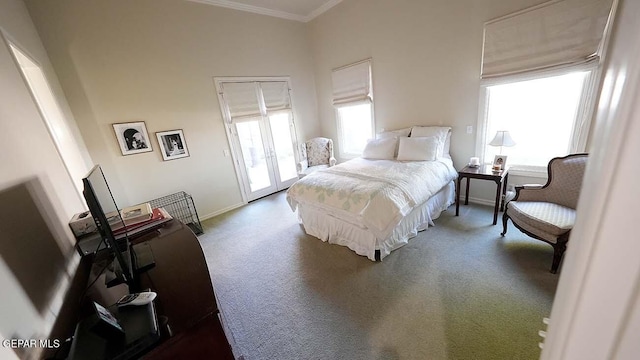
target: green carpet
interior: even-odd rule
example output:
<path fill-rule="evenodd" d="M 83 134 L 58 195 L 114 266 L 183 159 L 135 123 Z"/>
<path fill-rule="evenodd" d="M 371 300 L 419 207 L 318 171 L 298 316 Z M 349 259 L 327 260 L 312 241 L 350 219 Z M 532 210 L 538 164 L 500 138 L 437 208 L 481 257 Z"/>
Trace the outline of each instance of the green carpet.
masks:
<path fill-rule="evenodd" d="M 540 356 L 538 330 L 543 329 L 542 318 L 549 315 L 559 276 L 549 273 L 553 252 L 551 246 L 528 237 L 510 225 L 506 238 L 500 237 L 501 225 L 491 226 L 492 208 L 478 205 L 461 206 L 461 216 L 455 217 L 455 206 L 451 207 L 429 228 L 380 262 L 373 262 L 344 247 L 326 243 L 305 234 L 285 200 L 284 193 L 278 193 L 204 222 L 205 234 L 199 237 L 208 262 L 213 284 L 236 355 L 248 360 L 283 359 L 536 359 Z"/>

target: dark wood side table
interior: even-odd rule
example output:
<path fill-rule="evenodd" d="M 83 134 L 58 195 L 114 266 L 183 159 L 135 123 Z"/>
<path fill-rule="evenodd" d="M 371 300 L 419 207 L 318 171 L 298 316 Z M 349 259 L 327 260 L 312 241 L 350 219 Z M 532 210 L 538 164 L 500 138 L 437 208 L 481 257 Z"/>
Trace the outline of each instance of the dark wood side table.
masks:
<path fill-rule="evenodd" d="M 484 180 L 493 180 L 497 185 L 494 212 L 493 225 L 497 224 L 498 211 L 504 211 L 504 204 L 506 193 L 508 178 L 508 168 L 498 172 L 492 171 L 491 165 L 482 165 L 474 169 L 473 167 L 466 166 L 458 172 L 458 178 L 456 184 L 456 216 L 459 216 L 460 195 L 461 181 L 464 177 L 468 180 L 466 182 L 465 205 L 468 205 L 470 180 L 472 178 Z"/>

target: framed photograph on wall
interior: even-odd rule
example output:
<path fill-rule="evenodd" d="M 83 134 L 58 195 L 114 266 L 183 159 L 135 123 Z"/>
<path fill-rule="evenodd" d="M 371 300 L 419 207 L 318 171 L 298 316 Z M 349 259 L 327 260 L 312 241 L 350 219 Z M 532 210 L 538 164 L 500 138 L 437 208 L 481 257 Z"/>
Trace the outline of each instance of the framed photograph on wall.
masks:
<path fill-rule="evenodd" d="M 144 122 L 132 122 L 128 123 L 118 123 L 112 124 L 115 132 L 116 137 L 122 153 L 122 155 L 129 155 L 152 151 L 152 149 L 148 133 Z"/>
<path fill-rule="evenodd" d="M 171 131 L 157 132 L 156 134 L 159 146 L 164 160 L 172 160 L 186 157 L 190 156 L 187 148 L 185 138 L 182 130 L 169 130 Z"/>

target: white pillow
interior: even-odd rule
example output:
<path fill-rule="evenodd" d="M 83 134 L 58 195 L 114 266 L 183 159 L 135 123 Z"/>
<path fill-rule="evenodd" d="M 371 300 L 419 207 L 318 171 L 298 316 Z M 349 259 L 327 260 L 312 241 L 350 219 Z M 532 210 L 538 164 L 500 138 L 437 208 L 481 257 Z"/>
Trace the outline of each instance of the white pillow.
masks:
<path fill-rule="evenodd" d="M 436 136 L 440 142 L 437 155 L 439 157 L 443 157 L 445 154 L 445 145 L 447 138 L 447 136 L 451 130 L 451 127 L 429 126 L 413 126 L 411 132 L 411 137 L 423 137 Z"/>
<path fill-rule="evenodd" d="M 446 136 L 446 139 L 443 150 L 443 154 L 442 157 L 443 157 L 451 159 L 450 150 L 451 135 L 452 135 L 451 131 L 449 131 Z"/>
<path fill-rule="evenodd" d="M 409 136 L 411 132 L 411 128 L 405 128 L 401 129 L 388 131 L 384 131 L 380 133 L 378 133 L 376 137 L 379 139 L 391 137 L 409 137 Z"/>
<path fill-rule="evenodd" d="M 377 139 L 372 139 L 368 141 L 363 151 L 362 157 L 368 159 L 386 159 L 393 160 L 395 154 L 397 141 L 397 137 L 391 137 L 387 138 Z"/>
<path fill-rule="evenodd" d="M 379 133 L 375 136 L 379 139 L 388 138 L 392 138 L 409 137 L 411 130 L 410 126 L 409 128 L 405 128 L 396 130 L 386 131 Z M 397 156 L 398 152 L 398 146 L 396 141 L 396 148 L 394 152 L 394 158 Z"/>
<path fill-rule="evenodd" d="M 397 160 L 403 161 L 407 160 L 412 161 L 431 161 L 436 160 L 438 148 L 440 143 L 439 140 L 435 135 L 430 137 L 420 137 L 400 138 Z"/>

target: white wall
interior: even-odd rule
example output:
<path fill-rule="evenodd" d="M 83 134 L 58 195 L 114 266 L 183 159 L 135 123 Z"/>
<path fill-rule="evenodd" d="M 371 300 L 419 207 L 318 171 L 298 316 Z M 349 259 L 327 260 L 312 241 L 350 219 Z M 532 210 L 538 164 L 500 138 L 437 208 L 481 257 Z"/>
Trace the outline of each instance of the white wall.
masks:
<path fill-rule="evenodd" d="M 476 126 L 478 117 L 479 81 L 483 22 L 543 2 L 543 0 L 421 1 L 346 0 L 307 24 L 178 0 L 95 1 L 67 0 L 48 1 L 26 0 L 27 5 L 55 67 L 94 161 L 103 165 L 119 204 L 123 206 L 183 190 L 193 195 L 201 217 L 220 213 L 241 203 L 241 197 L 231 158 L 223 155 L 228 145 L 212 80 L 213 76 L 291 76 L 298 133 L 301 140 L 320 135 L 336 138 L 335 114 L 330 102 L 330 69 L 372 56 L 376 123 L 377 131 L 417 124 L 440 124 L 453 126 L 452 153 L 456 167 L 461 168 L 475 152 L 476 134 L 465 134 L 466 125 Z M 155 152 L 123 157 L 118 150 L 111 123 L 145 120 Z M 162 162 L 154 132 L 172 129 L 184 129 L 191 158 Z M 494 198 L 494 184 L 474 181 L 471 198 L 486 202 Z"/>
<path fill-rule="evenodd" d="M 505 1 L 501 0 L 438 0 L 422 1 L 348 0 L 342 2 L 310 23 L 310 34 L 315 65 L 319 115 L 323 134 L 337 138 L 334 111 L 331 102 L 331 69 L 368 57 L 372 58 L 373 81 L 376 125 L 377 131 L 395 129 L 413 125 L 447 125 L 453 128 L 451 151 L 456 168 L 461 169 L 474 154 L 476 137 L 475 130 L 478 117 L 479 87 L 483 29 L 483 22 L 545 1 L 538 0 Z M 472 197 L 490 200 L 494 198 L 495 184 L 483 181 L 472 181 Z M 466 125 L 474 126 L 474 134 L 466 134 Z M 522 183 L 533 182 L 528 180 L 518 180 Z"/>
<path fill-rule="evenodd" d="M 43 214 L 61 254 L 69 260 L 69 271 L 75 271 L 74 265 L 78 262 L 72 245 L 74 240 L 67 224 L 72 215 L 83 210 L 84 204 L 56 149 L 55 145 L 43 121 L 6 43 L 0 37 L 0 78 L 2 82 L 0 89 L 0 143 L 3 149 L 0 162 L 0 193 L 17 184 L 36 181 L 41 187 L 41 191 L 34 195 L 34 201 L 45 208 Z M 4 339 L 15 336 L 23 338 L 36 337 L 46 338 L 56 312 L 63 291 L 51 294 L 54 301 L 46 311 L 41 312 L 34 308 L 25 292 L 6 264 L 7 260 L 0 257 L 0 319 L 0 337 Z M 19 46 L 41 65 L 67 119 L 71 132 L 78 132 L 46 53 L 22 0 L 0 0 L 0 29 L 5 37 Z M 3 232 L 0 236 L 0 242 L 9 242 L 17 240 L 11 233 Z M 6 224 L 16 229 L 30 227 L 29 218 L 20 223 Z M 69 276 L 64 271 L 59 275 L 62 288 Z M 2 357 L 11 356 L 11 350 L 3 349 Z M 4 208 L 12 204 L 0 204 Z"/>
<path fill-rule="evenodd" d="M 240 204 L 242 200 L 231 157 L 224 157 L 223 150 L 229 149 L 213 81 L 214 76 L 291 76 L 297 130 L 301 139 L 320 134 L 316 119 L 315 92 L 311 56 L 306 34 L 306 24 L 179 0 L 93 1 L 73 0 L 38 1 L 26 0 L 27 5 L 57 72 L 94 161 L 103 164 L 120 206 L 130 205 L 179 191 L 185 191 L 193 195 L 200 217 L 208 217 Z M 154 152 L 122 156 L 115 139 L 111 123 L 145 121 Z M 191 157 L 163 162 L 154 132 L 183 128 Z"/>

